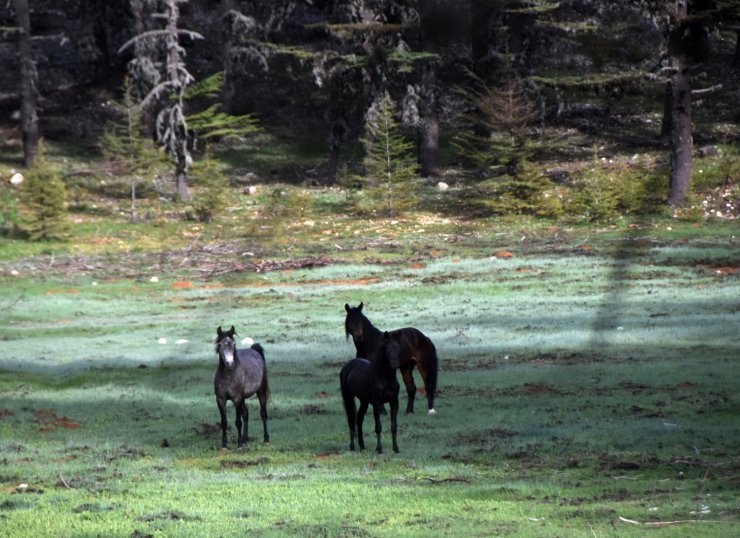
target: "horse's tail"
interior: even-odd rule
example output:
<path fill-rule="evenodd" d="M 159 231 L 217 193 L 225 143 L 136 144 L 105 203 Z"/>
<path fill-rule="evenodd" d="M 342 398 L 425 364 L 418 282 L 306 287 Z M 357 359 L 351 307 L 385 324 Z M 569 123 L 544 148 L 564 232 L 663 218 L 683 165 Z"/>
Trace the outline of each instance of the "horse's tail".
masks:
<path fill-rule="evenodd" d="M 257 352 L 260 356 L 265 366 L 264 387 L 267 399 L 269 400 L 270 394 L 270 388 L 266 368 L 266 361 L 265 357 L 264 348 L 258 343 L 252 344 L 251 349 Z"/>
<path fill-rule="evenodd" d="M 252 343 L 251 349 L 258 352 L 262 358 L 263 362 L 265 362 L 265 356 L 263 347 L 258 343 L 254 343 L 253 345 Z"/>
<path fill-rule="evenodd" d="M 429 401 L 432 408 L 437 389 L 439 361 L 434 343 L 426 336 L 427 345 L 428 343 L 427 349 L 424 354 L 424 365 L 427 375 L 427 389 Z"/>

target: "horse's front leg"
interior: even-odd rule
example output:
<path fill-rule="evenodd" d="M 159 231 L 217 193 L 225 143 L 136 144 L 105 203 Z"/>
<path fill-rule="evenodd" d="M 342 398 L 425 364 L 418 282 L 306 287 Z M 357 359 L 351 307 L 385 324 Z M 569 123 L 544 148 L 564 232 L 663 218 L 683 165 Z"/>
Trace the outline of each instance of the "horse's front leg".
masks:
<path fill-rule="evenodd" d="M 380 417 L 380 409 L 382 404 L 379 402 L 375 403 L 374 401 L 373 406 L 373 411 L 375 422 L 375 430 L 377 442 L 376 447 L 376 451 L 378 454 L 382 454 L 382 450 L 381 437 L 382 427 Z M 391 408 L 391 414 L 395 411 Z M 396 411 L 397 413 L 397 406 Z"/>
<path fill-rule="evenodd" d="M 220 420 L 222 432 L 222 448 L 227 448 L 227 428 L 228 426 L 226 412 L 226 399 L 218 396 L 216 398 L 221 420 Z"/>
<path fill-rule="evenodd" d="M 248 440 L 248 424 L 249 412 L 248 407 L 246 401 L 242 398 L 240 408 L 237 412 L 237 419 L 238 421 L 237 426 L 239 433 L 239 448 L 244 447 Z M 241 423 L 243 417 L 243 428 Z"/>
<path fill-rule="evenodd" d="M 239 401 L 234 402 L 234 406 L 236 409 L 236 430 L 237 448 L 240 448 L 244 446 L 244 437 L 242 434 L 242 418 L 244 415 L 244 409 L 246 406 L 243 399 Z"/>
<path fill-rule="evenodd" d="M 364 450 L 365 448 L 363 433 L 363 424 L 364 418 L 368 408 L 368 401 L 361 401 L 360 406 L 357 413 L 357 433 L 358 443 L 360 450 Z"/>
<path fill-rule="evenodd" d="M 260 415 L 262 420 L 263 426 L 263 443 L 269 443 L 270 439 L 268 431 L 267 424 L 268 417 L 266 404 L 267 402 L 267 393 L 259 393 L 258 397 L 260 405 Z"/>
<path fill-rule="evenodd" d="M 414 414 L 414 401 L 417 388 L 412 375 L 415 362 L 409 361 L 401 370 L 403 380 L 407 391 L 408 399 L 406 410 L 406 414 Z"/>
<path fill-rule="evenodd" d="M 399 401 L 397 395 L 390 400 L 391 420 L 392 446 L 395 453 L 399 452 L 397 441 L 397 417 L 399 406 Z"/>

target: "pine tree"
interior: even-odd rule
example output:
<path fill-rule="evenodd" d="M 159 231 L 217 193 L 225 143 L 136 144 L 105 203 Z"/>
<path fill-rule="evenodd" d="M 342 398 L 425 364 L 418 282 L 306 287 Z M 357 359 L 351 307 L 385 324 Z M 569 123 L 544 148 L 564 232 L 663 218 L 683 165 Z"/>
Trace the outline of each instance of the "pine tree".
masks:
<path fill-rule="evenodd" d="M 67 213 L 66 202 L 67 195 L 66 188 L 59 171 L 56 167 L 47 161 L 40 145 L 33 166 L 29 169 L 23 187 L 23 203 L 27 217 L 25 228 L 31 240 L 35 241 L 44 240 L 66 240 L 70 238 L 71 228 Z"/>
<path fill-rule="evenodd" d="M 532 101 L 515 80 L 510 80 L 496 87 L 492 87 L 470 71 L 469 76 L 474 83 L 469 87 L 460 89 L 460 93 L 467 102 L 470 111 L 463 116 L 464 129 L 455 139 L 454 144 L 460 154 L 485 171 L 497 163 L 503 162 L 511 174 L 516 175 L 519 162 L 526 159 L 529 150 L 527 143 L 531 126 L 537 116 L 537 111 Z"/>
<path fill-rule="evenodd" d="M 126 175 L 130 176 L 131 194 L 130 214 L 132 223 L 136 221 L 136 206 L 137 186 L 141 181 L 143 176 L 150 172 L 160 159 L 160 155 L 143 134 L 142 116 L 140 108 L 133 103 L 130 84 L 128 77 L 124 84 L 124 101 L 118 105 L 119 112 L 124 119 L 123 122 L 110 121 L 105 127 L 102 139 L 103 151 L 103 156 L 107 163 L 114 166 L 117 175 Z"/>
<path fill-rule="evenodd" d="M 376 101 L 367 113 L 365 128 L 366 134 L 362 141 L 366 153 L 363 161 L 368 192 L 371 199 L 371 206 L 385 205 L 388 217 L 394 216 L 413 205 L 415 198 L 413 194 L 414 182 L 418 166 L 413 153 L 414 145 L 406 140 L 396 119 L 394 102 L 386 91 L 381 99 Z"/>
<path fill-rule="evenodd" d="M 206 151 L 205 157 L 196 163 L 192 169 L 192 175 L 197 188 L 192 203 L 195 214 L 195 219 L 201 222 L 210 222 L 223 210 L 227 202 L 226 189 L 228 185 L 228 180 L 221 165 L 211 158 L 210 152 Z"/>

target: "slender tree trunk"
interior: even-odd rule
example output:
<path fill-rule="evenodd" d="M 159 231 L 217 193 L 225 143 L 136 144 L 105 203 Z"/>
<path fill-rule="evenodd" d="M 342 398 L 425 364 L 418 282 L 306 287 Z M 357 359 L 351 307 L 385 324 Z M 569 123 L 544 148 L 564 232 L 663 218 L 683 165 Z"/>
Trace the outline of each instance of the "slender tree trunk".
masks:
<path fill-rule="evenodd" d="M 473 73 L 483 81 L 488 82 L 493 74 L 500 67 L 492 59 L 489 49 L 492 41 L 491 24 L 497 5 L 489 0 L 472 0 L 470 4 L 470 46 L 472 69 Z M 473 127 L 474 134 L 481 138 L 488 138 L 491 133 L 491 129 L 481 123 L 476 123 Z"/>
<path fill-rule="evenodd" d="M 666 84 L 664 99 L 663 114 L 660 135 L 660 143 L 667 147 L 671 142 L 671 138 L 673 118 L 673 114 L 672 110 L 673 106 L 673 80 L 669 79 Z"/>
<path fill-rule="evenodd" d="M 419 138 L 419 163 L 422 176 L 427 177 L 438 175 L 439 151 L 439 126 L 437 100 L 437 63 L 434 59 L 422 67 L 419 97 L 419 107 L 420 123 L 418 132 Z M 442 15 L 438 3 L 427 0 L 423 0 L 419 3 L 421 46 L 424 51 L 439 53 L 444 47 L 444 43 L 440 41 L 439 33 L 436 25 L 440 24 L 439 20 Z"/>
<path fill-rule="evenodd" d="M 335 184 L 339 168 L 342 141 L 344 140 L 346 129 L 344 122 L 340 120 L 335 120 L 331 126 L 328 140 L 329 152 L 328 163 L 326 176 L 324 183 L 329 186 Z"/>
<path fill-rule="evenodd" d="M 21 119 L 24 153 L 24 163 L 26 167 L 32 166 L 36 152 L 39 137 L 38 128 L 38 119 L 36 107 L 36 86 L 35 82 L 36 76 L 35 67 L 32 59 L 30 17 L 28 0 L 14 0 L 15 4 L 17 23 L 20 30 L 18 47 L 21 72 Z"/>
<path fill-rule="evenodd" d="M 671 29 L 668 48 L 674 70 L 667 88 L 671 90 L 667 97 L 670 101 L 670 147 L 671 164 L 668 203 L 674 207 L 679 207 L 685 204 L 691 181 L 693 152 L 691 109 L 691 89 L 689 53 L 693 44 L 691 40 L 692 36 L 687 27 L 688 13 L 688 0 L 676 0 L 670 7 Z"/>
<path fill-rule="evenodd" d="M 341 143 L 337 142 L 330 142 L 329 146 L 329 156 L 325 184 L 330 186 L 335 184 L 337 176 L 339 164 Z"/>
<path fill-rule="evenodd" d="M 427 117 L 422 119 L 420 127 L 420 151 L 419 158 L 422 177 L 432 177 L 439 174 L 438 164 L 439 146 L 439 124 L 436 115 Z"/>
<path fill-rule="evenodd" d="M 732 63 L 732 66 L 736 68 L 740 68 L 740 29 L 736 29 L 736 46 L 734 55 Z"/>
<path fill-rule="evenodd" d="M 691 110 L 691 88 L 688 62 L 682 57 L 679 62 L 678 70 L 673 77 L 671 97 L 672 104 L 671 123 L 671 170 L 668 201 L 671 206 L 681 206 L 685 204 L 691 181 L 693 150 Z"/>
<path fill-rule="evenodd" d="M 187 131 L 179 134 L 179 139 L 176 144 L 177 147 L 175 156 L 176 160 L 176 190 L 181 201 L 190 201 L 191 195 L 188 185 L 187 171 L 189 167 L 189 162 L 187 148 L 185 147 L 187 143 Z"/>
<path fill-rule="evenodd" d="M 436 69 L 434 65 L 428 65 L 422 76 L 421 89 L 419 139 L 419 162 L 422 176 L 429 177 L 438 175 L 439 149 L 439 124 L 437 112 L 436 93 Z"/>

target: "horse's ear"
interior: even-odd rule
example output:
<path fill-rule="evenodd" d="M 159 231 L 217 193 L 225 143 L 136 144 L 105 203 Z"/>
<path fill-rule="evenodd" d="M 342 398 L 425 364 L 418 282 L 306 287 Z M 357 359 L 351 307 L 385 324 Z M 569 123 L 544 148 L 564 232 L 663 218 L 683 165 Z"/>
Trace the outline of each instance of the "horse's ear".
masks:
<path fill-rule="evenodd" d="M 232 337 L 233 337 L 236 332 L 235 329 L 236 328 L 232 325 L 228 332 L 229 336 Z"/>
<path fill-rule="evenodd" d="M 345 309 L 348 313 L 350 311 L 350 307 L 348 303 L 345 303 Z"/>
<path fill-rule="evenodd" d="M 358 307 L 358 310 L 361 312 L 363 308 L 363 302 L 361 302 Z"/>
<path fill-rule="evenodd" d="M 217 335 L 220 337 L 221 336 L 223 331 L 222 330 L 221 326 L 220 325 L 217 329 Z"/>

